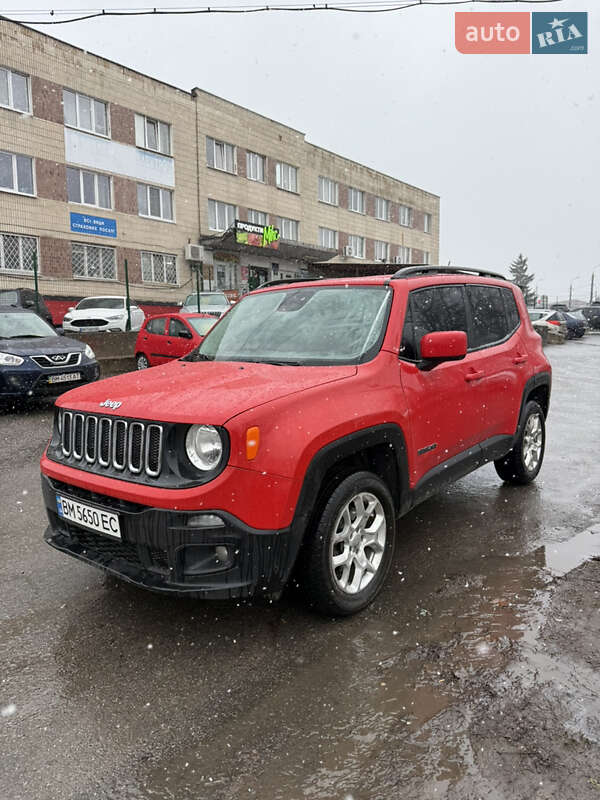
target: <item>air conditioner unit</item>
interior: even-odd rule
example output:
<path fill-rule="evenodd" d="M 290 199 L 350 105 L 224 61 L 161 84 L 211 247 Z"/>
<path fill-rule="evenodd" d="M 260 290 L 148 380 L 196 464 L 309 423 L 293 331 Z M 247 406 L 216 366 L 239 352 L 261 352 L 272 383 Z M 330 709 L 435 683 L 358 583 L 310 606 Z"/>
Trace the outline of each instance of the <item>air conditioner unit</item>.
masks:
<path fill-rule="evenodd" d="M 186 244 L 185 249 L 185 259 L 189 261 L 202 261 L 204 258 L 204 249 L 201 245 L 193 244 Z"/>
<path fill-rule="evenodd" d="M 343 255 L 346 256 L 350 256 L 350 257 L 354 255 L 353 247 L 348 245 L 343 247 Z"/>

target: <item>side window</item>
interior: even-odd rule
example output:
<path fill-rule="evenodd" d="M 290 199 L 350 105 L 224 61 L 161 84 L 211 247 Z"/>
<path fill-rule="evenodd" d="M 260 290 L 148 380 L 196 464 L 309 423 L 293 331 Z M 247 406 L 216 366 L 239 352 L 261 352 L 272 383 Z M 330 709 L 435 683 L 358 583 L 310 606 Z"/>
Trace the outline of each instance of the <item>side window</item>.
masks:
<path fill-rule="evenodd" d="M 456 330 L 467 331 L 467 321 L 463 285 L 451 285 L 418 290 L 411 293 L 404 327 L 401 350 L 401 357 L 417 361 L 420 357 L 420 344 L 422 337 L 431 332 Z"/>
<path fill-rule="evenodd" d="M 179 337 L 182 332 L 184 335 L 189 334 L 189 330 L 185 324 L 180 320 L 174 319 L 176 318 L 171 318 L 169 323 L 168 336 Z"/>
<path fill-rule="evenodd" d="M 165 318 L 154 318 L 149 320 L 146 326 L 146 332 L 153 334 L 164 334 L 165 324 Z"/>
<path fill-rule="evenodd" d="M 493 344 L 506 338 L 510 332 L 501 291 L 499 287 L 471 285 L 466 288 L 470 304 L 472 321 L 469 339 L 469 349 L 476 349 Z"/>
<path fill-rule="evenodd" d="M 509 289 L 502 289 L 508 322 L 509 331 L 512 332 L 516 330 L 520 323 L 520 317 L 513 292 Z"/>

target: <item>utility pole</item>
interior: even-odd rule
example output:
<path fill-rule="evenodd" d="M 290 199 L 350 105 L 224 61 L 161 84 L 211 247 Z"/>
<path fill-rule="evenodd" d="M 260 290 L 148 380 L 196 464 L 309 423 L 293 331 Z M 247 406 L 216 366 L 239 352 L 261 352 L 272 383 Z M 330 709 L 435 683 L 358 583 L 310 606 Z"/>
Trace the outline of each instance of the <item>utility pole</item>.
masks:
<path fill-rule="evenodd" d="M 573 285 L 571 282 L 569 289 L 569 309 L 571 308 L 572 300 L 572 293 Z"/>
<path fill-rule="evenodd" d="M 591 276 L 590 297 L 590 301 L 589 299 L 590 304 L 593 302 L 594 298 L 594 273 L 593 271 Z"/>

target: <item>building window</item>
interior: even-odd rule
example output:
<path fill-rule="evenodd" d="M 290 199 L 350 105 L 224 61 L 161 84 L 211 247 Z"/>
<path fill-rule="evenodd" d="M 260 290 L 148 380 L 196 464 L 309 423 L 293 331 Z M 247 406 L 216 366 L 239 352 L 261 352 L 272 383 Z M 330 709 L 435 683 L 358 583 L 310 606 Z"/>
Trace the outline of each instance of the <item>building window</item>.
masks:
<path fill-rule="evenodd" d="M 364 258 L 365 254 L 365 239 L 362 237 L 354 235 L 349 235 L 348 240 L 348 244 L 352 249 L 352 253 L 353 257 Z"/>
<path fill-rule="evenodd" d="M 286 163 L 280 163 L 282 162 L 276 164 L 276 185 L 280 188 L 292 192 L 298 192 L 298 169 L 295 167 Z"/>
<path fill-rule="evenodd" d="M 280 238 L 293 241 L 298 241 L 299 235 L 299 221 L 281 217 L 277 217 L 276 220 L 280 233 Z"/>
<path fill-rule="evenodd" d="M 319 179 L 319 200 L 322 202 L 337 206 L 339 203 L 339 188 L 338 183 L 328 178 L 320 176 Z"/>
<path fill-rule="evenodd" d="M 104 136 L 108 136 L 108 122 L 107 103 L 70 90 L 63 89 L 63 105 L 65 125 Z"/>
<path fill-rule="evenodd" d="M 432 223 L 432 215 L 429 213 L 424 213 L 424 232 L 427 233 L 431 233 Z"/>
<path fill-rule="evenodd" d="M 398 252 L 398 256 L 400 260 L 400 263 L 405 264 L 411 264 L 411 248 L 404 246 L 399 246 Z"/>
<path fill-rule="evenodd" d="M 12 272 L 29 272 L 33 273 L 34 269 L 33 262 L 34 254 L 38 259 L 39 266 L 38 245 L 38 240 L 34 237 L 4 233 L 0 233 L 0 269 Z"/>
<path fill-rule="evenodd" d="M 227 230 L 235 221 L 237 215 L 235 206 L 231 204 L 208 199 L 209 230 L 223 231 Z"/>
<path fill-rule="evenodd" d="M 236 149 L 234 145 L 212 139 L 214 138 L 206 137 L 207 165 L 210 167 L 235 174 L 237 170 Z"/>
<path fill-rule="evenodd" d="M 246 166 L 247 178 L 254 181 L 265 182 L 265 164 L 266 160 L 264 156 L 251 152 L 247 152 L 246 159 Z"/>
<path fill-rule="evenodd" d="M 389 221 L 390 217 L 390 203 L 388 200 L 378 196 L 375 196 L 375 217 L 380 220 Z"/>
<path fill-rule="evenodd" d="M 413 209 L 405 205 L 399 205 L 399 224 L 403 226 L 412 227 L 413 223 Z"/>
<path fill-rule="evenodd" d="M 137 184 L 138 204 L 138 215 L 168 221 L 173 221 L 173 191 L 144 184 Z"/>
<path fill-rule="evenodd" d="M 364 192 L 352 187 L 348 187 L 348 206 L 349 210 L 359 213 L 365 214 L 365 197 Z"/>
<path fill-rule="evenodd" d="M 29 77 L 23 74 L 16 72 L 4 67 L 0 67 L 0 106 L 22 112 L 29 113 L 31 109 L 30 96 Z"/>
<path fill-rule="evenodd" d="M 67 187 L 68 201 L 108 209 L 112 208 L 111 197 L 111 181 L 108 175 L 86 171 L 67 166 Z"/>
<path fill-rule="evenodd" d="M 389 244 L 383 241 L 375 240 L 374 245 L 374 257 L 376 261 L 381 261 L 387 263 L 389 262 Z"/>
<path fill-rule="evenodd" d="M 171 128 L 170 124 L 135 113 L 135 134 L 136 146 L 142 148 L 152 150 L 167 155 L 171 155 L 172 151 L 171 146 Z"/>
<path fill-rule="evenodd" d="M 172 254 L 164 254 L 142 251 L 141 256 L 142 280 L 145 282 L 167 284 L 177 284 L 177 279 L 176 256 Z"/>
<path fill-rule="evenodd" d="M 426 265 L 430 265 L 430 252 L 428 251 L 423 251 L 423 256 L 422 263 Z"/>
<path fill-rule="evenodd" d="M 234 290 L 236 287 L 236 266 L 232 264 L 226 264 L 218 261 L 214 266 L 216 281 L 216 288 L 220 290 Z"/>
<path fill-rule="evenodd" d="M 115 248 L 75 243 L 72 243 L 72 271 L 73 277 L 112 280 L 116 280 L 116 253 Z"/>
<path fill-rule="evenodd" d="M 248 209 L 248 222 L 254 224 L 266 226 L 267 224 L 267 213 L 253 209 Z"/>
<path fill-rule="evenodd" d="M 0 190 L 29 195 L 33 196 L 35 194 L 33 173 L 33 159 L 28 156 L 21 155 L 0 151 Z"/>
<path fill-rule="evenodd" d="M 319 245 L 326 248 L 333 249 L 338 249 L 338 231 L 322 227 L 319 227 Z"/>

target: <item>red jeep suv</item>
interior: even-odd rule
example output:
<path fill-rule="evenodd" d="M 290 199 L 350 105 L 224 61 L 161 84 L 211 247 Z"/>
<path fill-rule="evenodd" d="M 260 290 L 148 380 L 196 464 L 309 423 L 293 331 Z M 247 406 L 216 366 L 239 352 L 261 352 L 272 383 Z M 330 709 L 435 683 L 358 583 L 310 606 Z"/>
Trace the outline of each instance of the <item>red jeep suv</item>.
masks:
<path fill-rule="evenodd" d="M 123 375 L 68 392 L 58 399 L 53 435 L 41 462 L 43 491 L 50 524 L 44 538 L 53 547 L 137 585 L 157 591 L 217 598 L 280 594 L 292 572 L 311 604 L 329 614 L 351 614 L 365 607 L 379 593 L 390 566 L 403 515 L 440 488 L 492 460 L 501 479 L 522 485 L 534 480 L 542 464 L 552 371 L 529 319 L 520 290 L 497 274 L 479 270 L 415 265 L 390 276 L 317 280 L 262 289 L 247 296 L 214 326 L 200 345 L 184 358 L 146 372 Z"/>

